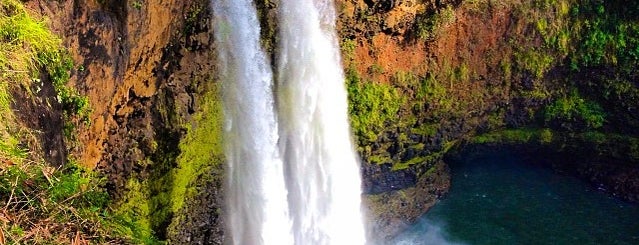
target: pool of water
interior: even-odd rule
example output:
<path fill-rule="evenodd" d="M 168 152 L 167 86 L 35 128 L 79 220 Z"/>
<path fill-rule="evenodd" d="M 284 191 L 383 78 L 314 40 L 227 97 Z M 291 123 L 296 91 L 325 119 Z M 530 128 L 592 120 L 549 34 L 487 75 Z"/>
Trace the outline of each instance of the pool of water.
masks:
<path fill-rule="evenodd" d="M 452 184 L 449 195 L 437 204 L 412 227 L 399 236 L 394 242 L 396 245 L 421 244 L 586 244 L 639 244 L 639 206 L 618 200 L 573 177 L 559 175 L 546 168 L 524 163 L 518 156 L 506 153 L 492 153 L 479 158 L 451 163 Z"/>

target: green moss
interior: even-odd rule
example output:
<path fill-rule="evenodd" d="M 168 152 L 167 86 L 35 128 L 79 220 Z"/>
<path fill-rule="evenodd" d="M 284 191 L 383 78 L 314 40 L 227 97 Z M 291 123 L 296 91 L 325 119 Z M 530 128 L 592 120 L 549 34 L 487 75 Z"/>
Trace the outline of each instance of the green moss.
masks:
<path fill-rule="evenodd" d="M 354 71 L 350 71 L 347 77 L 347 85 L 349 101 L 349 112 L 351 125 L 353 130 L 360 140 L 364 140 L 367 142 L 374 142 L 377 138 L 388 126 L 396 124 L 399 119 L 398 113 L 404 101 L 395 87 L 387 84 L 380 84 L 372 82 L 362 82 L 359 77 Z"/>
<path fill-rule="evenodd" d="M 539 139 L 540 143 L 545 144 L 550 144 L 553 140 L 553 132 L 549 129 L 542 129 L 539 134 Z"/>
<path fill-rule="evenodd" d="M 550 91 L 544 86 L 536 86 L 531 90 L 518 91 L 521 96 L 525 98 L 541 101 L 548 100 L 546 99 L 552 98 L 552 95 Z"/>
<path fill-rule="evenodd" d="M 421 143 L 416 144 L 412 145 L 411 144 L 410 148 L 416 150 L 420 151 L 425 149 L 425 144 Z"/>
<path fill-rule="evenodd" d="M 567 142 L 572 142 L 580 148 L 576 150 L 581 150 L 585 149 L 596 156 L 603 156 L 614 159 L 621 160 L 626 164 L 639 164 L 639 138 L 621 134 L 599 132 L 597 131 L 590 131 L 582 133 L 569 135 L 566 139 Z"/>
<path fill-rule="evenodd" d="M 185 202 L 199 194 L 200 188 L 213 178 L 211 169 L 223 163 L 222 126 L 223 121 L 221 103 L 217 83 L 209 82 L 205 93 L 198 97 L 198 111 L 194 114 L 192 124 L 182 125 L 186 133 L 176 146 L 179 150 L 166 148 L 174 147 L 172 142 L 155 142 L 151 144 L 157 149 L 158 155 L 147 161 L 155 165 L 151 176 L 145 181 L 141 182 L 135 177 L 130 179 L 128 191 L 119 209 L 119 214 L 140 228 L 132 231 L 142 241 L 155 241 L 156 232 L 167 232 L 173 221 L 177 220 L 184 210 Z M 159 107 L 160 112 L 169 120 L 174 117 L 172 108 Z M 174 118 L 177 123 L 183 123 L 182 121 Z M 156 236 L 163 237 L 164 234 Z"/>
<path fill-rule="evenodd" d="M 127 189 L 129 190 L 121 200 L 126 200 L 115 205 L 116 209 L 115 214 L 119 221 L 124 225 L 117 227 L 121 233 L 129 234 L 136 243 L 150 244 L 154 244 L 158 243 L 154 236 L 153 227 L 150 217 L 152 212 L 150 208 L 150 194 L 147 187 L 149 183 L 145 182 L 141 182 L 137 179 L 131 178 L 127 184 Z"/>
<path fill-rule="evenodd" d="M 428 155 L 415 157 L 407 161 L 394 164 L 392 168 L 394 170 L 400 170 L 405 169 L 411 166 L 411 165 L 433 163 L 442 159 L 444 155 L 450 151 L 457 143 L 457 141 L 451 141 L 449 142 L 445 142 L 440 150 L 436 152 L 429 153 Z"/>
<path fill-rule="evenodd" d="M 133 7 L 135 9 L 140 10 L 143 5 L 143 2 L 139 0 L 136 0 L 131 3 L 131 7 Z"/>
<path fill-rule="evenodd" d="M 546 107 L 545 114 L 545 121 L 548 122 L 556 120 L 571 122 L 584 122 L 587 129 L 596 129 L 602 127 L 605 121 L 605 114 L 601 106 L 595 102 L 588 100 L 582 98 L 576 90 L 573 90 L 568 96 L 560 98 L 550 105 Z"/>
<path fill-rule="evenodd" d="M 419 126 L 415 128 L 411 128 L 411 132 L 415 134 L 419 135 L 428 136 L 426 137 L 434 136 L 437 132 L 440 126 L 441 125 L 437 124 L 433 123 L 434 124 L 420 124 Z"/>
<path fill-rule="evenodd" d="M 544 133 L 543 140 L 540 140 L 542 133 L 544 130 L 532 128 L 522 128 L 520 129 L 507 129 L 490 132 L 485 134 L 481 134 L 473 137 L 470 141 L 471 143 L 480 144 L 514 144 L 529 143 L 539 139 L 539 143 L 548 139 L 548 132 Z"/>
<path fill-rule="evenodd" d="M 428 157 L 415 157 L 405 162 L 402 162 L 394 164 L 392 168 L 393 171 L 402 170 L 407 168 L 411 166 L 411 165 L 425 163 L 427 158 Z"/>
<path fill-rule="evenodd" d="M 196 192 L 197 183 L 203 177 L 210 173 L 210 168 L 217 165 L 223 164 L 224 158 L 223 146 L 221 141 L 222 137 L 222 131 L 223 117 L 220 98 L 217 89 L 213 89 L 204 95 L 201 104 L 200 111 L 194 116 L 194 126 L 190 128 L 185 137 L 180 143 L 179 147 L 181 152 L 177 159 L 177 168 L 173 170 L 174 181 L 171 193 L 173 212 L 178 212 L 183 206 L 184 200 L 193 196 Z"/>
<path fill-rule="evenodd" d="M 370 163 L 375 164 L 382 164 L 391 163 L 392 161 L 391 157 L 387 154 L 384 155 L 380 154 L 376 154 L 378 155 L 373 155 L 371 156 L 367 159 Z"/>
<path fill-rule="evenodd" d="M 454 74 L 455 81 L 466 82 L 470 81 L 471 77 L 471 72 L 469 69 L 467 64 L 466 63 L 462 63 L 459 67 L 456 68 Z"/>
<path fill-rule="evenodd" d="M 435 75 L 430 75 L 422 80 L 422 84 L 418 91 L 419 98 L 423 98 L 424 101 L 428 104 L 431 109 L 431 114 L 433 118 L 443 118 L 452 113 L 455 105 L 455 102 L 452 96 L 448 93 L 448 89 L 446 88 L 445 84 L 436 79 Z"/>
<path fill-rule="evenodd" d="M 156 149 L 156 155 L 150 159 L 143 161 L 140 165 L 154 165 L 150 176 L 141 182 L 135 175 L 129 180 L 126 193 L 122 200 L 117 206 L 117 213 L 127 225 L 125 231 L 131 234 L 138 241 L 145 243 L 158 243 L 156 236 L 162 238 L 171 224 L 184 210 L 185 202 L 199 194 L 199 188 L 212 178 L 210 169 L 223 163 L 223 148 L 221 140 L 223 119 L 221 106 L 216 83 L 212 82 L 204 86 L 211 88 L 204 94 L 200 96 L 198 110 L 194 116 L 192 125 L 181 125 L 186 129 L 186 133 L 177 145 L 170 139 L 151 143 L 152 147 Z M 174 117 L 172 108 L 159 107 L 160 113 L 168 119 L 178 123 L 184 123 Z M 168 149 L 175 147 L 180 149 Z"/>
<path fill-rule="evenodd" d="M 504 118 L 505 116 L 503 111 L 500 111 L 496 112 L 489 114 L 486 122 L 487 124 L 488 129 L 493 130 L 500 128 L 503 128 L 501 127 L 505 126 Z"/>

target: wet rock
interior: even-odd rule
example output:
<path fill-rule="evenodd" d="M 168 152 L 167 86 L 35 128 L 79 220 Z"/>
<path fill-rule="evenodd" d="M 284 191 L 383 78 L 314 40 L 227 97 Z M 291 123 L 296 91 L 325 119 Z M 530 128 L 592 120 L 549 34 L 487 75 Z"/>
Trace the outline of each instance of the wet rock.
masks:
<path fill-rule="evenodd" d="M 406 187 L 396 190 L 386 191 L 381 193 L 364 195 L 364 203 L 368 209 L 369 217 L 368 231 L 373 240 L 378 241 L 382 244 L 407 227 L 408 225 L 413 223 L 431 207 L 436 203 L 437 199 L 446 193 L 450 185 L 450 181 L 449 170 L 443 162 L 439 162 L 432 166 L 432 171 L 418 177 L 414 186 L 406 188 Z"/>

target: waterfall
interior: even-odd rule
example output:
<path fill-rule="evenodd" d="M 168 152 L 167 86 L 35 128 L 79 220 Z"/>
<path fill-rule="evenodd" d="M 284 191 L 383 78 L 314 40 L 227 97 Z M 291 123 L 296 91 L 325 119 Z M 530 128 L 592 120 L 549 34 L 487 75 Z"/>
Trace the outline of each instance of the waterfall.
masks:
<path fill-rule="evenodd" d="M 273 89 L 273 76 L 270 64 L 259 44 L 259 28 L 255 8 L 250 0 L 213 0 L 215 39 L 218 45 L 218 58 L 220 66 L 225 117 L 225 137 L 227 164 L 226 198 L 227 236 L 230 244 L 366 244 L 361 209 L 361 180 L 357 158 L 352 143 L 347 114 L 347 98 L 335 30 L 335 13 L 332 0 L 281 0 L 279 8 L 279 33 L 277 89 Z"/>
<path fill-rule="evenodd" d="M 213 0 L 214 20 L 217 27 L 215 37 L 218 44 L 218 56 L 220 67 L 225 119 L 225 152 L 227 160 L 226 206 L 227 218 L 227 232 L 232 244 L 292 244 L 290 232 L 291 226 L 288 210 L 282 160 L 279 155 L 278 145 L 278 125 L 276 119 L 272 89 L 273 85 L 273 77 L 270 66 L 265 54 L 259 45 L 259 23 L 251 0 Z"/>
<path fill-rule="evenodd" d="M 289 191 L 288 200 L 294 227 L 293 231 L 296 244 L 365 244 L 365 235 L 360 207 L 361 183 L 358 163 L 352 142 L 348 120 L 347 97 L 335 29 L 335 13 L 332 0 L 283 0 L 280 4 L 280 36 L 278 74 L 278 101 L 280 120 L 280 145 L 284 159 L 286 172 L 286 185 Z"/>

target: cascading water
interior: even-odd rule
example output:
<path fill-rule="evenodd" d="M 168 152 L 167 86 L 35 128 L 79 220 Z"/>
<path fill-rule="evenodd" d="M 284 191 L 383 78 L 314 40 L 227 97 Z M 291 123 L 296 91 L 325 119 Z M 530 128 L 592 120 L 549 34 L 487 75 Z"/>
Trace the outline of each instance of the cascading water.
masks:
<path fill-rule="evenodd" d="M 269 63 L 259 45 L 259 25 L 254 7 L 250 0 L 213 0 L 214 17 L 223 84 L 224 109 L 226 118 L 227 189 L 227 234 L 231 244 L 366 244 L 361 209 L 359 167 L 350 136 L 347 114 L 347 100 L 337 41 L 334 30 L 335 16 L 332 0 L 280 0 L 280 37 L 277 91 L 273 92 L 273 81 Z M 274 105 L 274 93 L 278 103 Z"/>
<path fill-rule="evenodd" d="M 289 193 L 288 198 L 294 227 L 293 231 L 296 244 L 365 244 L 365 235 L 360 207 L 361 183 L 358 164 L 353 148 L 347 114 L 347 97 L 335 29 L 335 12 L 331 0 L 285 0 L 280 2 L 280 43 L 278 87 L 278 101 L 280 120 L 280 146 L 283 150 L 286 173 L 286 181 Z"/>
<path fill-rule="evenodd" d="M 224 111 L 226 119 L 225 138 L 227 163 L 227 184 L 226 191 L 227 233 L 232 244 L 292 244 L 291 229 L 284 179 L 283 166 L 277 145 L 278 137 L 278 127 L 274 107 L 272 74 L 269 62 L 259 45 L 259 24 L 251 0 L 213 0 L 214 18 L 217 28 L 215 37 L 218 44 L 218 55 L 221 71 Z"/>

